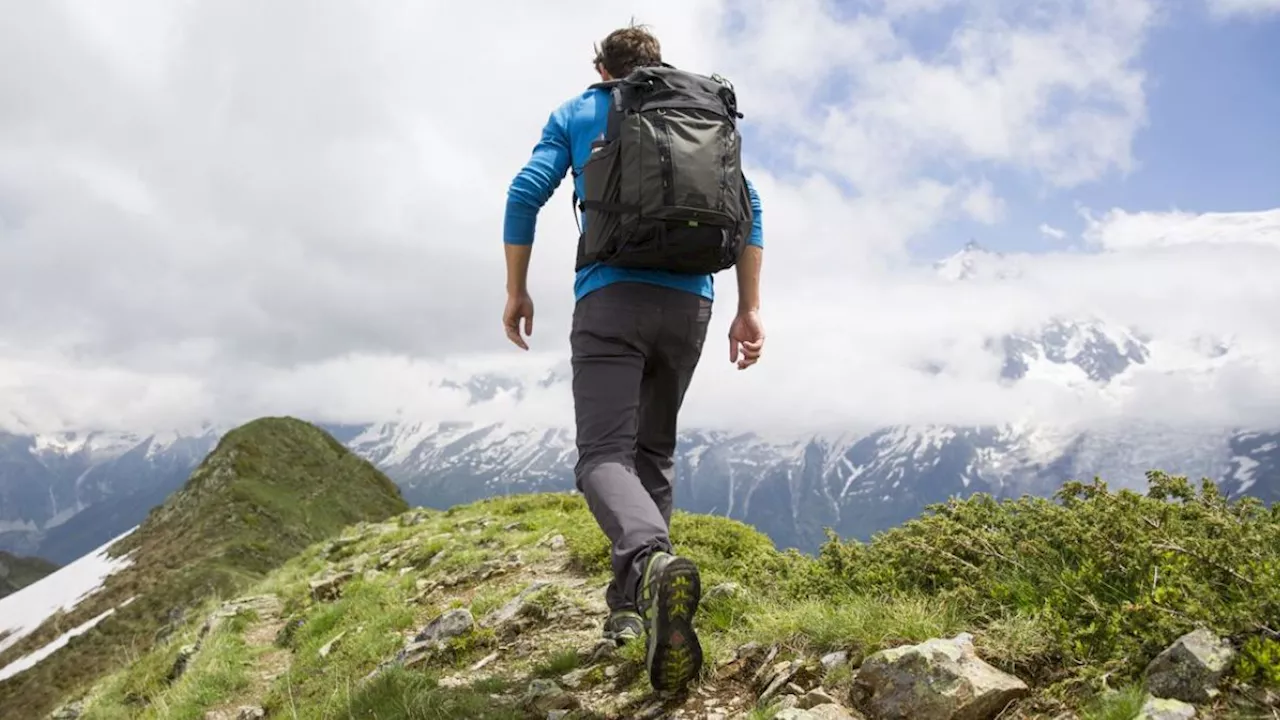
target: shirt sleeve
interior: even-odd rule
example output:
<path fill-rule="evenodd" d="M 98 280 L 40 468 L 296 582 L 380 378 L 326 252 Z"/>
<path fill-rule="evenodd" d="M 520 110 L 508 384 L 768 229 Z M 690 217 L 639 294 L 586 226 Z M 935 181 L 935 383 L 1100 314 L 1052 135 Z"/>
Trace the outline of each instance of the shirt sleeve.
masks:
<path fill-rule="evenodd" d="M 504 242 L 508 244 L 527 245 L 533 244 L 538 213 L 554 193 L 568 171 L 571 163 L 571 149 L 566 119 L 567 107 L 562 105 L 550 115 L 526 165 L 517 173 L 508 190 L 504 219 Z"/>
<path fill-rule="evenodd" d="M 748 192 L 753 215 L 752 229 L 747 241 L 749 245 L 754 245 L 763 249 L 763 239 L 762 208 L 759 196 L 750 180 L 744 177 Z"/>

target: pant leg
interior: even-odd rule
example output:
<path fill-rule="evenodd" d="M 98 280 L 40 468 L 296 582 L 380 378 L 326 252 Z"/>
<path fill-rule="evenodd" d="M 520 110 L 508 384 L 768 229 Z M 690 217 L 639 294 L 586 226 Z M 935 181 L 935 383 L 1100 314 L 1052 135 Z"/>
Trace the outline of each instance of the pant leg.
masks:
<path fill-rule="evenodd" d="M 673 297 L 663 307 L 662 322 L 641 383 L 641 397 L 637 435 L 636 469 L 643 485 L 659 509 L 668 528 L 672 511 L 675 473 L 674 456 L 677 443 L 678 415 L 700 357 L 711 315 L 711 303 L 706 299 L 684 293 Z"/>
<path fill-rule="evenodd" d="M 600 527 L 611 542 L 614 580 L 605 596 L 611 610 L 635 608 L 635 591 L 642 573 L 642 560 L 654 548 L 670 549 L 666 522 L 636 473 L 635 458 L 642 378 L 660 316 L 656 308 L 629 292 L 627 283 L 604 287 L 583 298 L 575 308 L 571 336 L 572 363 L 578 458 L 575 468 L 575 481 Z"/>

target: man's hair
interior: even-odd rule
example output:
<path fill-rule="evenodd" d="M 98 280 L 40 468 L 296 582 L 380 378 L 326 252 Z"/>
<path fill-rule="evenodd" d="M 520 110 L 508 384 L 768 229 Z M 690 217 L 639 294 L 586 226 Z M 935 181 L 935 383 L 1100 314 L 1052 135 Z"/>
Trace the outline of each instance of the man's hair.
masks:
<path fill-rule="evenodd" d="M 662 62 L 660 44 L 658 40 L 645 26 L 632 24 L 627 27 L 618 29 L 610 33 L 596 48 L 595 64 L 599 64 L 614 78 L 622 78 L 638 67 L 657 65 Z"/>

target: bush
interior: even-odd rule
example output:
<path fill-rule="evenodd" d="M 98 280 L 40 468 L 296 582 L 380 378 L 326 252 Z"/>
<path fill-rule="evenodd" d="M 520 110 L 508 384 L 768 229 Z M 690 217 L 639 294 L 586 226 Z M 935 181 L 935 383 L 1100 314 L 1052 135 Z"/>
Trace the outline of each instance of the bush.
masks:
<path fill-rule="evenodd" d="M 1260 619 L 1280 617 L 1280 509 L 1267 510 L 1253 497 L 1229 503 L 1210 480 L 1204 480 L 1198 493 L 1186 479 L 1155 471 L 1148 473 L 1150 488 L 1146 496 L 1130 491 L 1110 492 L 1103 481 L 1066 483 L 1054 499 L 1032 498 L 998 502 L 985 494 L 930 507 L 925 515 L 863 543 L 829 539 L 819 554 L 825 569 L 861 593 L 922 593 L 956 605 L 979 627 L 1014 613 L 1032 617 L 1052 636 L 1057 664 L 1066 667 L 1085 665 L 1131 678 L 1176 637 L 1201 625 L 1242 642 L 1261 630 Z"/>

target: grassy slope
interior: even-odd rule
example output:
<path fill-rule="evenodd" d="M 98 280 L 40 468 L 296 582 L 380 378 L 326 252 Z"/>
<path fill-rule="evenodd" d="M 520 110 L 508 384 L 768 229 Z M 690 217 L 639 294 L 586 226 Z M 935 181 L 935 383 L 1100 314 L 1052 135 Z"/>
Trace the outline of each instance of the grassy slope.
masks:
<path fill-rule="evenodd" d="M 1246 685 L 1280 687 L 1280 642 L 1269 640 L 1263 619 L 1280 617 L 1280 509 L 1266 511 L 1251 501 L 1228 505 L 1209 487 L 1197 494 L 1185 480 L 1155 474 L 1152 496 L 1108 492 L 1102 485 L 1068 487 L 1060 504 L 1039 500 L 997 503 L 981 497 L 949 505 L 866 544 L 830 542 L 818 558 L 778 552 L 765 536 L 733 520 L 677 512 L 672 525 L 677 549 L 700 562 L 707 589 L 725 580 L 740 584 L 741 593 L 703 603 L 698 622 L 709 661 L 701 683 L 711 695 L 747 697 L 751 691 L 715 678 L 716 664 L 748 640 L 781 647 L 780 658 L 845 650 L 854 662 L 829 672 L 823 684 L 840 699 L 861 656 L 885 647 L 969 631 L 984 658 L 1030 682 L 1036 693 L 1004 718 L 1054 717 L 1069 707 L 1083 720 L 1127 720 L 1141 702 L 1140 673 L 1155 652 L 1200 623 L 1229 636 L 1244 648 L 1217 708 L 1202 708 L 1200 717 L 1249 717 Z M 291 652 L 292 664 L 257 701 L 284 717 L 528 718 L 516 699 L 533 677 L 556 677 L 583 664 L 604 612 L 597 596 L 607 577 L 608 547 L 579 496 L 549 494 L 492 499 L 445 512 L 412 511 L 421 524 L 391 523 L 335 554 L 316 544 L 252 590 L 281 597 L 290 629 L 278 643 Z M 248 680 L 233 668 L 252 667 L 255 651 L 237 644 L 235 628 L 175 686 L 166 686 L 162 674 L 199 625 L 197 617 L 177 638 L 98 687 L 86 720 L 144 717 L 200 718 L 214 704 L 239 701 Z M 451 607 L 469 607 L 477 620 L 527 586 L 535 576 L 554 582 L 537 602 L 547 613 L 522 638 L 498 637 L 488 628 L 451 645 L 448 652 L 425 667 L 384 672 L 368 685 L 360 682 L 430 620 Z M 634 716 L 648 694 L 639 646 L 611 661 L 616 680 L 606 682 L 604 667 L 588 666 L 587 682 L 610 712 L 573 717 Z M 308 580 L 358 557 L 379 559 L 397 547 L 404 555 L 382 571 L 353 579 L 337 602 L 317 602 L 308 596 Z M 508 576 L 475 577 L 478 569 L 518 553 L 526 565 Z M 125 699 L 141 687 L 151 703 L 144 713 Z M 496 650 L 500 657 L 476 673 L 467 667 Z M 544 540 L 556 532 L 566 536 L 564 548 L 553 551 Z M 323 658 L 318 649 L 340 637 L 332 652 Z"/>
<path fill-rule="evenodd" d="M 145 653 L 169 618 L 208 597 L 236 593 L 311 544 L 361 520 L 379 520 L 407 509 L 395 485 L 371 464 L 353 454 L 317 427 L 291 418 L 263 418 L 230 431 L 191 476 L 184 488 L 151 513 L 139 529 L 113 547 L 113 555 L 132 552 L 133 565 L 110 578 L 102 591 L 91 596 L 66 617 L 49 622 L 0 657 L 0 666 L 44 645 L 62 632 L 113 607 L 119 608 L 92 632 L 72 640 L 67 648 L 0 685 L 0 717 L 38 717 L 50 710 L 60 697 L 76 691 L 106 672 Z M 137 600 L 121 608 L 131 596 Z"/>
<path fill-rule="evenodd" d="M 5 568 L 0 574 L 0 598 L 4 597 L 25 587 L 35 582 L 58 569 L 57 565 L 41 558 L 33 557 L 21 557 L 0 551 L 0 567 Z"/>

